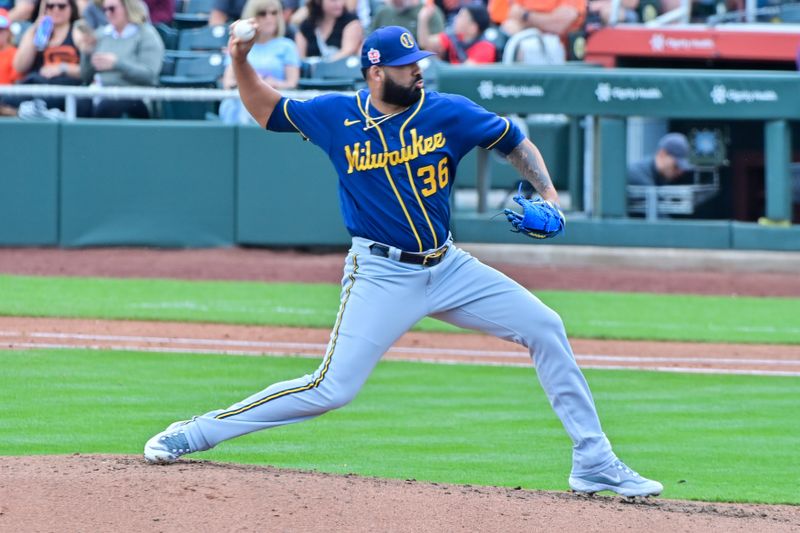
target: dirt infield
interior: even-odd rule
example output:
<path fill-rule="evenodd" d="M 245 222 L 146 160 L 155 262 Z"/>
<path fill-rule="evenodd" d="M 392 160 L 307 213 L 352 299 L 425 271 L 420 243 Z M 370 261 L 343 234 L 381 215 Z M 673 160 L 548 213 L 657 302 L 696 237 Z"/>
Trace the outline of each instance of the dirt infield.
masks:
<path fill-rule="evenodd" d="M 800 529 L 800 508 L 781 506 L 722 504 L 660 500 L 628 505 L 616 497 L 581 497 L 567 493 L 530 491 L 507 488 L 450 485 L 293 471 L 266 467 L 230 465 L 199 461 L 184 461 L 168 466 L 148 466 L 135 456 L 74 455 L 18 458 L 0 457 L 0 529 L 7 531 L 165 531 L 396 532 L 478 532 L 628 531 L 791 532 Z"/>
<path fill-rule="evenodd" d="M 558 531 L 606 531 L 610 528 L 637 531 L 800 531 L 800 507 L 683 502 L 660 499 L 629 505 L 614 497 L 585 498 L 567 494 L 377 479 L 191 461 L 165 467 L 146 466 L 139 457 L 76 455 L 68 456 L 0 457 L 0 531 Z M 0 249 L 0 273 L 19 274 L 339 282 L 344 254 L 311 254 L 235 249 L 211 250 L 106 250 Z M 0 317 L 0 348 L 79 346 L 90 348 L 223 353 L 246 356 L 281 353 L 319 356 L 329 332 L 317 330 L 164 323 Z M 783 296 L 800 296 L 800 276 L 788 274 L 755 274 L 612 269 L 527 267 L 494 265 L 532 289 L 575 289 Z M 628 367 L 677 371 L 800 374 L 798 347 L 675 343 L 605 342 L 571 339 L 579 362 L 584 367 Z M 386 357 L 453 363 L 528 364 L 527 355 L 512 344 L 478 335 L 408 333 Z"/>

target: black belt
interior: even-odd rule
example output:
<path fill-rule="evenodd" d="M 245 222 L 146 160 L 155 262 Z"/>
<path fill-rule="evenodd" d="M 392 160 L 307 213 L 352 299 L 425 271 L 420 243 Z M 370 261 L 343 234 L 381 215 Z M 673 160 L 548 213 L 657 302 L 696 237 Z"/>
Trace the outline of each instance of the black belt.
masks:
<path fill-rule="evenodd" d="M 423 254 L 401 251 L 399 258 L 399 262 L 425 266 L 435 266 L 441 261 L 450 247 L 446 245 L 429 254 Z M 369 246 L 371 254 L 387 258 L 390 258 L 390 247 L 378 243 L 374 243 Z"/>

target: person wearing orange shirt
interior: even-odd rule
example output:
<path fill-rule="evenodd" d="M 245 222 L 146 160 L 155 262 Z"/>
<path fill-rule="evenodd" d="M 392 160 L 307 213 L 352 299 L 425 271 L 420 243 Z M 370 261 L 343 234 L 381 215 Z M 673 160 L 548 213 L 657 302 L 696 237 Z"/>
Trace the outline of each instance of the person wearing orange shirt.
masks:
<path fill-rule="evenodd" d="M 5 9 L 0 9 L 0 85 L 13 83 L 21 76 L 13 69 L 13 60 L 16 53 L 16 47 L 12 45 L 10 27 L 11 22 L 8 13 Z"/>
<path fill-rule="evenodd" d="M 504 32 L 511 35 L 527 28 L 534 28 L 546 33 L 558 35 L 564 40 L 570 32 L 580 29 L 584 21 L 587 9 L 587 4 L 585 0 L 489 0 L 488 8 L 492 20 L 499 25 Z"/>

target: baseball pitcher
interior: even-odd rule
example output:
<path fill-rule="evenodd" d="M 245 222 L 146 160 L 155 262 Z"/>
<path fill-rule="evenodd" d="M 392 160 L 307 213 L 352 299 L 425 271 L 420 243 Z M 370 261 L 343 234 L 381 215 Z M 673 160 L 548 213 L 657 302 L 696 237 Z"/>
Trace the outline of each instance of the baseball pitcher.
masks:
<path fill-rule="evenodd" d="M 573 491 L 592 493 L 607 489 L 628 497 L 659 495 L 663 485 L 639 475 L 618 459 L 602 429 L 589 387 L 576 363 L 560 317 L 519 284 L 482 263 L 455 245 L 449 231 L 450 197 L 460 159 L 476 146 L 500 151 L 543 198 L 535 203 L 519 194 L 515 197 L 523 212 L 505 211 L 513 230 L 537 239 L 553 237 L 562 231 L 566 222 L 558 206 L 558 196 L 539 150 L 512 122 L 480 107 L 465 97 L 426 91 L 418 61 L 432 54 L 419 49 L 408 29 L 394 26 L 380 28 L 366 38 L 360 57 L 368 88 L 350 96 L 332 93 L 305 101 L 287 99 L 259 78 L 245 58 L 254 40 L 244 41 L 234 33 L 228 45 L 243 104 L 261 126 L 273 131 L 298 133 L 326 152 L 338 173 L 340 208 L 353 242 L 345 262 L 339 309 L 322 362 L 313 374 L 272 385 L 234 405 L 172 424 L 145 443 L 144 458 L 150 463 L 172 463 L 184 454 L 207 450 L 228 439 L 259 430 L 310 419 L 351 402 L 383 354 L 414 324 L 426 315 L 515 342 L 529 349 L 541 385 L 573 443 L 573 461 L 568 483 Z"/>

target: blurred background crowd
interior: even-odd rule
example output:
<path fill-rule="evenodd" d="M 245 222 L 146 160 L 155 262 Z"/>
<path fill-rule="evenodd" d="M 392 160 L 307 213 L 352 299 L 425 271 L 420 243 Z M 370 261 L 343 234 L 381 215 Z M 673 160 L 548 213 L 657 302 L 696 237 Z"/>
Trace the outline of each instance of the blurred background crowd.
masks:
<path fill-rule="evenodd" d="M 280 89 L 346 89 L 358 86 L 358 56 L 363 37 L 378 26 L 401 25 L 410 28 L 422 48 L 435 52 L 439 61 L 454 64 L 477 64 L 519 62 L 529 64 L 560 64 L 582 60 L 587 36 L 609 25 L 646 24 L 660 17 L 685 10 L 680 21 L 699 23 L 718 21 L 743 11 L 741 0 L 519 0 L 4 0 L 0 0 L 0 83 L 66 85 L 215 87 L 234 88 L 235 83 L 224 52 L 231 21 L 253 17 L 259 28 L 259 38 L 248 59 L 267 82 Z M 152 107 L 141 101 L 95 101 L 79 103 L 77 116 L 146 118 L 154 113 Z M 0 116 L 15 116 L 62 109 L 64 103 L 57 98 L 34 101 L 21 97 L 4 97 L 0 102 Z M 249 120 L 236 99 L 229 99 L 215 109 L 221 119 L 232 124 Z M 782 5 L 759 0 L 757 6 L 771 20 L 769 9 Z M 521 36 L 530 37 L 521 46 L 514 38 Z"/>
<path fill-rule="evenodd" d="M 353 90 L 364 86 L 358 58 L 362 41 L 368 33 L 379 26 L 400 25 L 409 28 L 421 47 L 437 54 L 424 65 L 427 88 L 435 88 L 438 64 L 481 65 L 496 63 L 531 65 L 590 65 L 585 54 L 587 43 L 602 32 L 622 28 L 717 28 L 721 25 L 770 27 L 800 44 L 800 17 L 800 3 L 783 0 L 99 0 L 0 0 L 0 84 L 23 84 L 116 87 L 236 88 L 226 49 L 231 22 L 242 18 L 253 19 L 260 31 L 248 59 L 264 80 L 279 89 Z M 747 127 L 725 124 L 697 125 L 662 120 L 628 134 L 639 152 L 628 150 L 630 215 L 643 217 L 654 186 L 690 185 L 707 195 L 682 213 L 697 217 L 718 218 L 730 216 L 732 199 L 725 197 L 726 169 L 730 164 L 727 151 L 745 152 L 753 141 Z M 253 122 L 237 96 L 214 102 L 194 102 L 105 99 L 98 97 L 78 99 L 75 116 L 107 118 L 182 118 L 216 120 L 232 125 Z M 0 117 L 59 119 L 64 117 L 65 98 L 0 94 Z M 738 63 L 717 63 L 716 68 L 797 70 L 800 65 L 800 48 L 792 48 L 787 63 L 784 51 L 780 62 L 763 62 L 751 52 Z M 629 57 L 628 64 L 605 64 L 601 66 L 647 66 L 659 68 L 708 67 L 710 62 L 691 64 L 675 57 L 639 65 Z M 675 47 L 707 47 L 708 39 L 700 32 L 673 41 Z M 800 164 L 793 164 L 795 204 L 800 203 Z M 665 46 L 665 37 L 652 34 L 646 44 L 653 49 Z M 628 42 L 614 34 L 605 40 L 624 50 Z M 700 172 L 711 173 L 712 186 L 697 183 Z M 769 47 L 744 43 L 738 48 L 763 49 L 766 59 Z M 742 208 L 740 218 L 751 219 L 757 216 Z M 676 129 L 688 135 L 661 138 Z"/>

